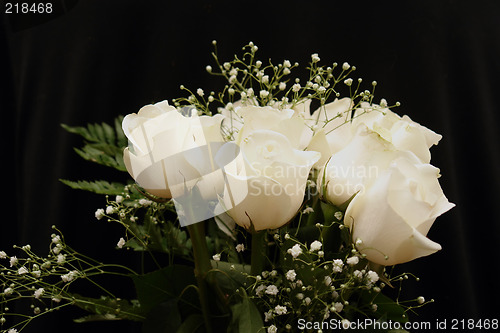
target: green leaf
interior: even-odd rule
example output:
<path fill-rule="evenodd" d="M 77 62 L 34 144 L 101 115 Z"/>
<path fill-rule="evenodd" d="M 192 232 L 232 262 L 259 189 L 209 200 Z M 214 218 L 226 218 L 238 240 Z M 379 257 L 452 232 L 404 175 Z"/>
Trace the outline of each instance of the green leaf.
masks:
<path fill-rule="evenodd" d="M 76 153 L 86 160 L 106 166 L 115 168 L 120 171 L 127 171 L 123 159 L 123 148 L 101 143 L 97 143 L 95 144 L 87 144 L 80 149 L 75 148 Z"/>
<path fill-rule="evenodd" d="M 242 301 L 236 304 L 231 307 L 233 317 L 232 320 L 232 325 L 234 332 L 241 333 L 251 333 L 264 332 L 264 324 L 260 313 L 254 302 L 246 295 L 244 288 L 239 288 L 239 294 L 243 295 Z"/>
<path fill-rule="evenodd" d="M 210 260 L 213 268 L 210 272 L 209 277 L 215 276 L 218 286 L 223 290 L 228 293 L 233 293 L 237 289 L 241 287 L 250 282 L 248 279 L 246 274 L 250 274 L 251 266 L 235 263 L 231 263 L 223 261 Z"/>
<path fill-rule="evenodd" d="M 86 140 L 90 142 L 106 142 L 106 143 L 118 146 L 127 146 L 127 140 L 124 134 L 121 125 L 122 120 L 123 122 L 123 116 L 119 115 L 114 121 L 114 126 L 110 126 L 110 125 L 106 123 L 96 124 L 98 123 L 89 124 L 85 127 L 81 126 L 71 126 L 64 124 L 60 125 L 68 132 L 82 136 Z"/>
<path fill-rule="evenodd" d="M 94 314 L 89 316 L 84 317 L 74 320 L 79 323 L 90 321 L 105 320 L 118 320 L 123 319 L 135 321 L 143 321 L 145 317 L 143 309 L 136 304 L 136 303 L 121 299 L 117 299 L 109 297 L 94 298 L 82 296 L 78 294 L 73 294 L 74 302 L 75 305 L 88 312 Z"/>
<path fill-rule="evenodd" d="M 204 319 L 202 315 L 200 314 L 193 314 L 188 317 L 184 321 L 178 329 L 176 333 L 203 333 L 204 331 Z"/>
<path fill-rule="evenodd" d="M 362 303 L 365 304 L 370 304 L 372 303 L 377 305 L 377 312 L 376 310 L 377 317 L 395 322 L 399 322 L 404 323 L 409 321 L 404 308 L 400 305 L 387 296 L 381 293 L 366 292 L 361 295 Z"/>
<path fill-rule="evenodd" d="M 181 265 L 171 265 L 159 270 L 147 274 L 131 277 L 134 283 L 141 308 L 147 313 L 159 304 L 173 299 L 179 301 L 180 311 L 189 312 L 199 307 L 198 295 L 193 287 L 196 283 L 192 267 Z"/>
<path fill-rule="evenodd" d="M 71 188 L 93 192 L 99 194 L 115 195 L 119 195 L 123 193 L 125 185 L 121 183 L 115 182 L 110 183 L 110 182 L 104 180 L 90 181 L 73 181 L 61 179 L 59 180 L 66 185 L 70 186 Z"/>
<path fill-rule="evenodd" d="M 148 314 L 146 319 L 143 324 L 142 331 L 144 333 L 168 333 L 177 331 L 181 325 L 182 321 L 177 305 L 177 301 L 175 299 L 171 299 L 158 305 L 151 310 Z"/>
<path fill-rule="evenodd" d="M 96 124 L 89 124 L 85 127 L 81 126 L 69 126 L 65 124 L 60 125 L 68 132 L 79 135 L 84 138 L 85 142 L 83 147 L 75 150 L 82 158 L 96 163 L 115 168 L 120 171 L 126 171 L 123 159 L 123 149 L 127 146 L 128 142 L 121 127 L 123 116 L 120 116 L 115 119 L 113 126 L 106 123 Z"/>

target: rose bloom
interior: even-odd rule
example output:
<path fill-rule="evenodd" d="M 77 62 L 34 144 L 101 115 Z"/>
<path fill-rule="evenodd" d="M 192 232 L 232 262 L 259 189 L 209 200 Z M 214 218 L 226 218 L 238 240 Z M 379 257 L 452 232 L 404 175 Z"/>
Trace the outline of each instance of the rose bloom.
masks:
<path fill-rule="evenodd" d="M 352 102 L 351 98 L 344 98 L 340 99 L 336 99 L 332 102 L 320 107 L 314 111 L 312 115 L 307 118 L 306 123 L 316 130 L 308 146 L 308 150 L 317 151 L 321 152 L 322 156 L 315 166 L 320 167 L 324 165 L 332 155 L 340 150 L 347 145 L 353 136 L 352 130 L 349 121 L 351 120 Z"/>
<path fill-rule="evenodd" d="M 372 262 L 387 266 L 407 262 L 420 257 L 429 255 L 441 249 L 440 245 L 428 239 L 426 235 L 437 217 L 454 207 L 444 195 L 438 181 L 439 173 L 438 169 L 429 164 L 419 163 L 418 158 L 408 155 L 394 160 L 388 168 L 372 183 L 363 192 L 356 195 L 349 204 L 345 216 L 345 225 L 351 229 L 353 239 L 361 239 L 357 246 L 360 251 Z"/>
<path fill-rule="evenodd" d="M 433 145 L 437 145 L 442 136 L 410 119 L 407 115 L 400 116 L 389 109 L 376 104 L 371 104 L 363 102 L 358 110 L 356 110 L 356 114 L 360 114 L 363 110 L 368 112 L 358 117 L 354 117 L 352 124 L 352 128 L 356 128 L 359 124 L 363 124 L 371 130 L 379 135 L 385 140 L 391 143 L 397 150 L 406 151 L 412 151 L 423 163 L 430 163 L 431 155 L 429 150 Z"/>
<path fill-rule="evenodd" d="M 166 100 L 152 105 L 147 105 L 141 108 L 138 113 L 129 114 L 123 120 L 122 126 L 125 134 L 129 140 L 129 146 L 124 151 L 124 162 L 129 173 L 136 181 L 142 187 L 148 192 L 159 197 L 166 198 L 178 197 L 185 194 L 185 189 L 197 186 L 203 199 L 216 199 L 218 194 L 222 192 L 223 183 L 222 174 L 213 163 L 213 157 L 217 149 L 211 151 L 210 147 L 217 148 L 223 141 L 220 131 L 220 126 L 223 116 L 218 114 L 212 117 L 206 116 L 198 116 L 194 109 L 189 117 L 183 115 L 174 107 L 169 105 Z"/>
<path fill-rule="evenodd" d="M 385 108 L 375 105 L 362 104 L 363 110 L 367 112 L 354 118 L 352 122 L 345 125 L 350 131 L 351 139 L 343 148 L 332 154 L 318 176 L 318 186 L 327 200 L 338 206 L 349 202 L 343 223 L 351 229 L 353 239 L 361 239 L 357 244 L 358 249 L 370 260 L 383 265 L 392 265 L 409 261 L 435 252 L 440 249 L 439 244 L 430 241 L 426 236 L 431 226 L 437 217 L 455 206 L 447 201 L 438 182 L 439 170 L 430 164 L 430 147 L 438 142 L 441 136 L 414 122 L 406 116 L 402 117 Z"/>
<path fill-rule="evenodd" d="M 289 108 L 279 109 L 269 106 L 259 107 L 261 106 L 241 106 L 236 111 L 238 115 L 243 120 L 243 125 L 240 129 L 236 138 L 236 143 L 239 144 L 255 130 L 270 130 L 284 135 L 289 141 L 293 148 L 301 150 L 305 149 L 309 143 L 312 135 L 312 131 L 307 125 L 300 111 Z"/>
<path fill-rule="evenodd" d="M 325 138 L 323 130 L 315 134 L 308 148 L 312 150 L 316 149 L 322 153 L 322 160 L 327 156 L 326 166 L 322 165 L 318 179 L 318 185 L 325 191 L 324 195 L 330 202 L 338 206 L 343 204 L 358 192 L 363 190 L 367 183 L 378 177 L 381 171 L 386 169 L 399 152 L 407 152 L 413 154 L 421 163 L 430 163 L 430 148 L 439 142 L 441 136 L 405 116 L 401 117 L 390 110 L 376 104 L 361 103 L 361 107 L 355 110 L 355 114 L 351 121 L 342 125 L 345 120 L 338 118 L 332 118 L 336 112 L 343 115 L 342 110 L 349 110 L 349 99 L 337 100 L 325 106 L 326 117 L 332 120 L 324 128 L 329 131 Z M 343 143 L 335 147 L 327 143 L 333 140 Z M 330 147 L 329 150 L 322 149 L 321 147 Z M 331 155 L 326 155 L 329 151 L 333 151 Z M 343 119 L 349 118 L 346 114 Z"/>
<path fill-rule="evenodd" d="M 294 149 L 287 136 L 278 132 L 270 130 L 254 130 L 242 139 L 238 156 L 224 167 L 226 181 L 222 203 L 223 207 L 238 225 L 250 230 L 259 230 L 279 228 L 291 220 L 297 213 L 303 203 L 306 184 L 311 168 L 321 155 L 317 152 Z"/>

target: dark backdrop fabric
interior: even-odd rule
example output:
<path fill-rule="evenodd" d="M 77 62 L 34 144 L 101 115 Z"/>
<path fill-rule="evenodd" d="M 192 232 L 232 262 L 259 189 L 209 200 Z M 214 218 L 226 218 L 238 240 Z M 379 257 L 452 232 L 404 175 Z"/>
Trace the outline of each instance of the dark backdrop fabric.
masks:
<path fill-rule="evenodd" d="M 72 149 L 81 145 L 81 139 L 61 129 L 60 123 L 76 126 L 97 122 L 111 122 L 116 116 L 136 112 L 143 105 L 181 96 L 180 84 L 193 89 L 200 87 L 207 91 L 220 87 L 221 82 L 205 73 L 205 66 L 211 63 L 212 40 L 217 39 L 221 58 L 229 60 L 250 40 L 259 46 L 260 59 L 288 60 L 306 65 L 312 53 L 319 53 L 323 63 L 347 61 L 359 69 L 354 74 L 367 82 L 378 81 L 376 96 L 403 103 L 397 111 L 443 135 L 442 141 L 432 149 L 432 164 L 442 169 L 441 185 L 449 200 L 458 206 L 437 219 L 428 236 L 444 247 L 439 253 L 399 266 L 401 270 L 414 273 L 422 279 L 417 283 L 408 282 L 403 291 L 409 298 L 421 295 L 436 302 L 419 309 L 417 321 L 464 319 L 499 319 L 498 260 L 500 237 L 500 221 L 498 214 L 500 179 L 499 111 L 497 101 L 500 85 L 500 1 L 387 1 L 369 2 L 347 1 L 269 1 L 265 2 L 187 1 L 74 0 L 54 2 L 56 11 L 52 17 L 3 15 L 1 35 L 1 110 L 3 125 L 4 198 L 0 234 L 0 248 L 9 252 L 13 244 L 31 244 L 35 251 L 45 252 L 49 244 L 52 224 L 62 230 L 69 244 L 81 252 L 107 262 L 128 262 L 128 254 L 113 250 L 122 231 L 119 227 L 93 218 L 95 210 L 106 205 L 102 197 L 70 189 L 58 179 L 85 180 L 101 179 L 123 180 L 125 176 L 80 159 Z M 71 320 L 82 313 L 75 310 L 63 310 L 38 320 L 24 332 L 76 332 L 103 331 L 140 332 L 140 326 L 132 323 L 73 324 Z M 116 286 L 124 296 L 132 294 L 132 287 L 125 283 Z"/>

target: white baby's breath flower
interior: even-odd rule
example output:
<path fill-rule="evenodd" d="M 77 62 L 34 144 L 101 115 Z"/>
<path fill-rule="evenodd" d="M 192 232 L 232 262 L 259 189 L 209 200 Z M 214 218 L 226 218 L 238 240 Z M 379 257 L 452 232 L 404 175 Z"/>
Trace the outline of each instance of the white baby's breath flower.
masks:
<path fill-rule="evenodd" d="M 34 270 L 36 271 L 32 271 L 31 273 L 35 278 L 39 278 L 41 275 L 41 271 L 39 270 Z"/>
<path fill-rule="evenodd" d="M 9 296 L 13 294 L 14 290 L 13 288 L 10 287 L 6 288 L 3 292 L 3 293 L 5 296 Z"/>
<path fill-rule="evenodd" d="M 41 288 L 37 289 L 34 293 L 34 297 L 37 299 L 39 299 L 45 292 L 44 288 Z"/>
<path fill-rule="evenodd" d="M 324 282 L 326 286 L 330 286 L 332 282 L 332 280 L 330 276 L 325 276 L 324 278 Z"/>
<path fill-rule="evenodd" d="M 75 279 L 78 275 L 79 274 L 78 271 L 74 270 L 67 273 L 68 274 L 61 275 L 61 278 L 63 282 L 70 282 Z"/>
<path fill-rule="evenodd" d="M 152 201 L 147 199 L 143 199 L 145 198 L 139 200 L 139 204 L 145 207 L 150 206 L 152 203 Z"/>
<path fill-rule="evenodd" d="M 123 198 L 124 200 L 123 196 L 119 195 L 118 194 L 115 198 L 115 202 L 119 203 L 123 202 Z"/>
<path fill-rule="evenodd" d="M 288 270 L 286 274 L 286 278 L 290 281 L 294 281 L 296 277 L 297 274 L 296 274 L 295 270 L 291 269 L 293 270 Z"/>
<path fill-rule="evenodd" d="M 268 310 L 270 311 L 264 312 L 264 317 L 265 315 L 264 321 L 267 322 L 275 317 L 274 316 L 274 315 L 272 310 Z"/>
<path fill-rule="evenodd" d="M 6 252 L 2 251 L 0 251 L 0 259 L 6 259 L 7 257 L 7 256 Z"/>
<path fill-rule="evenodd" d="M 361 280 L 363 277 L 363 273 L 361 271 L 357 270 L 356 269 L 353 273 L 353 275 L 356 279 Z"/>
<path fill-rule="evenodd" d="M 332 269 L 334 273 L 340 273 L 342 270 L 344 264 L 342 260 L 340 259 L 334 259 L 332 263 Z"/>
<path fill-rule="evenodd" d="M 62 254 L 58 254 L 56 258 L 56 262 L 60 265 L 64 263 L 66 259 L 66 256 Z"/>
<path fill-rule="evenodd" d="M 60 235 L 53 235 L 51 239 L 51 242 L 54 244 L 59 244 L 61 243 L 61 239 Z"/>
<path fill-rule="evenodd" d="M 220 261 L 221 257 L 221 254 L 217 253 L 219 254 L 216 254 L 212 256 L 213 260 L 218 261 Z"/>
<path fill-rule="evenodd" d="M 266 287 L 265 285 L 259 285 L 255 290 L 255 292 L 258 297 L 262 297 L 264 294 Z"/>
<path fill-rule="evenodd" d="M 355 256 L 348 258 L 346 261 L 348 265 L 353 266 L 359 263 L 359 257 Z"/>
<path fill-rule="evenodd" d="M 301 253 L 302 255 L 302 250 L 299 244 L 295 244 L 293 247 L 288 249 L 287 253 L 291 255 L 292 255 L 293 258 L 297 258 Z"/>
<path fill-rule="evenodd" d="M 117 245 L 117 247 L 121 249 L 126 243 L 125 239 L 122 237 L 121 237 L 118 242 Z"/>
<path fill-rule="evenodd" d="M 425 298 L 422 296 L 421 296 L 417 298 L 417 302 L 420 304 L 423 304 L 425 302 Z"/>
<path fill-rule="evenodd" d="M 263 98 L 267 98 L 269 95 L 269 91 L 265 90 L 261 90 L 259 94 L 260 97 Z"/>
<path fill-rule="evenodd" d="M 56 246 L 52 248 L 52 252 L 57 255 L 61 252 L 62 248 L 62 245 L 60 244 L 56 244 Z"/>
<path fill-rule="evenodd" d="M 204 96 L 204 92 L 203 89 L 199 88 L 197 89 L 197 93 L 200 97 Z"/>
<path fill-rule="evenodd" d="M 368 282 L 370 285 L 376 283 L 379 279 L 379 274 L 374 271 L 370 270 L 369 272 L 368 270 L 367 276 L 366 274 Z"/>
<path fill-rule="evenodd" d="M 104 217 L 105 213 L 104 209 L 100 208 L 96 210 L 95 215 L 95 216 L 97 220 L 101 220 Z"/>
<path fill-rule="evenodd" d="M 274 325 L 272 325 L 268 327 L 267 332 L 270 333 L 277 333 L 278 330 L 276 326 Z"/>
<path fill-rule="evenodd" d="M 245 245 L 243 244 L 238 244 L 237 246 L 236 244 L 236 248 L 235 246 L 237 252 L 243 252 L 245 249 Z"/>
<path fill-rule="evenodd" d="M 270 285 L 266 287 L 265 293 L 271 295 L 277 295 L 279 291 L 278 288 L 274 285 Z"/>
<path fill-rule="evenodd" d="M 16 256 L 12 256 L 10 259 L 10 267 L 14 267 L 13 266 L 17 265 L 18 261 L 17 257 Z"/>
<path fill-rule="evenodd" d="M 282 315 L 287 313 L 287 307 L 285 306 L 277 305 L 274 310 L 274 312 L 278 315 Z"/>
<path fill-rule="evenodd" d="M 343 213 L 340 211 L 338 211 L 334 213 L 334 217 L 338 220 L 340 220 L 338 221 L 342 220 L 343 216 Z"/>
<path fill-rule="evenodd" d="M 307 207 L 301 212 L 304 214 L 309 214 L 314 212 L 314 209 L 311 207 Z"/>
<path fill-rule="evenodd" d="M 299 92 L 301 88 L 301 85 L 299 83 L 295 83 L 292 87 L 292 91 L 295 92 Z"/>
<path fill-rule="evenodd" d="M 317 251 L 321 249 L 322 245 L 322 243 L 316 240 L 312 242 L 310 246 L 310 250 L 313 251 Z"/>
<path fill-rule="evenodd" d="M 343 310 L 344 306 L 342 303 L 338 302 L 334 303 L 333 307 L 334 311 L 339 312 L 341 312 Z"/>
<path fill-rule="evenodd" d="M 107 206 L 106 209 L 106 214 L 110 215 L 111 214 L 115 213 L 115 207 L 111 206 Z"/>
<path fill-rule="evenodd" d="M 19 275 L 23 275 L 29 273 L 28 268 L 27 270 L 24 266 L 20 268 L 19 267 L 18 273 Z"/>

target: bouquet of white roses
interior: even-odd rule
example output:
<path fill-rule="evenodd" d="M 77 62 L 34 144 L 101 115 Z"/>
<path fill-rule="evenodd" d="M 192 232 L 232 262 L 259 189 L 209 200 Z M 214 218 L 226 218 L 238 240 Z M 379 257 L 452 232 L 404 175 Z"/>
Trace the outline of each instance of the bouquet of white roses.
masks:
<path fill-rule="evenodd" d="M 256 57 L 257 47 L 251 42 L 243 48 L 243 55 L 226 62 L 220 62 L 214 41 L 216 66 L 206 66 L 209 73 L 228 81 L 221 92 L 192 91 L 182 86 L 189 96 L 145 106 L 136 113 L 117 118 L 115 124 L 90 124 L 86 127 L 63 127 L 85 138 L 85 146 L 76 151 L 85 159 L 129 173 L 133 180 L 126 184 L 103 181 L 62 181 L 73 188 L 91 191 L 106 196 L 106 207 L 97 209 L 96 218 L 118 223 L 124 227 L 124 236 L 117 241 L 117 249 L 139 251 L 149 255 L 154 266 L 147 271 L 136 272 L 133 267 L 100 263 L 72 249 L 55 226 L 47 256 L 38 256 L 28 245 L 17 248 L 17 254 L 0 251 L 0 332 L 19 332 L 35 318 L 64 306 L 73 305 L 87 310 L 90 315 L 75 321 L 124 319 L 143 322 L 144 332 L 274 332 L 315 331 L 336 328 L 354 328 L 357 320 L 373 320 L 371 328 L 405 328 L 409 311 L 427 303 L 423 297 L 411 300 L 392 299 L 384 291 L 412 274 L 392 276 L 387 268 L 436 252 L 442 247 L 425 237 L 436 218 L 453 207 L 445 197 L 438 182 L 439 170 L 430 164 L 430 150 L 442 137 L 407 117 L 397 115 L 384 99 L 374 104 L 375 81 L 368 90 L 362 88 L 362 80 L 352 78 L 355 67 L 348 64 L 323 66 L 317 53 L 312 55 L 306 82 L 289 76 L 298 65 L 286 60 L 278 64 L 260 62 Z M 94 278 L 104 275 L 121 276 L 133 281 L 137 298 L 126 300 L 99 285 Z M 88 280 L 103 291 L 101 299 L 73 293 L 72 284 Z M 28 297 L 32 304 L 29 314 L 10 313 L 8 303 Z"/>

